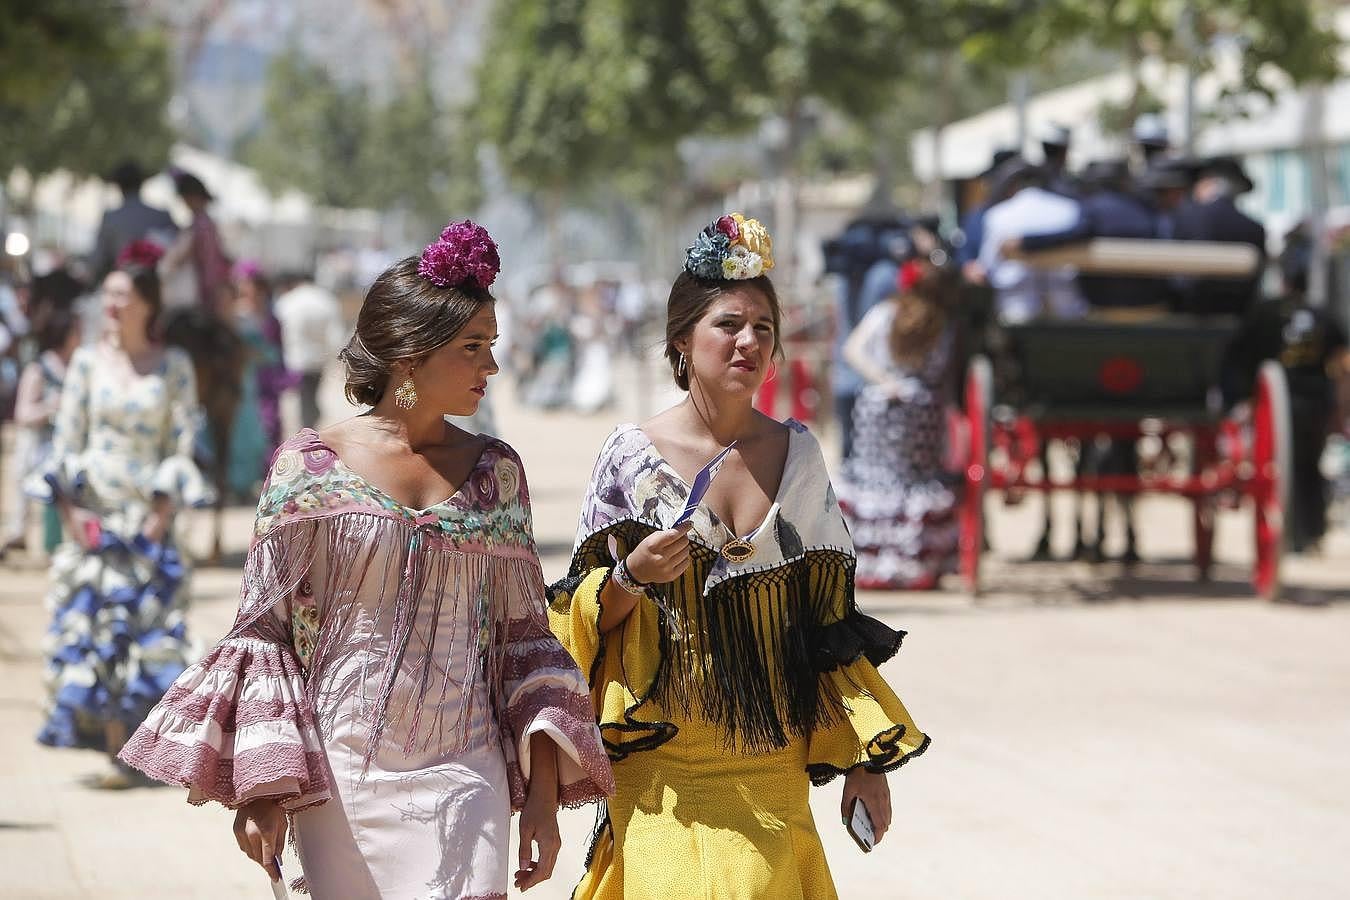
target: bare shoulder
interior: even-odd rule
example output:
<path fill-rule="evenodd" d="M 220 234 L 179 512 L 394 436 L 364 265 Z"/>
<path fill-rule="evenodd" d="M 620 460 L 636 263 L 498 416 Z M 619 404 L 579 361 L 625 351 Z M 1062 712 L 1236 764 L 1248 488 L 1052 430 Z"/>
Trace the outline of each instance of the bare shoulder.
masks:
<path fill-rule="evenodd" d="M 686 431 L 681 411 L 679 406 L 674 406 L 660 412 L 643 422 L 638 426 L 642 431 L 654 438 L 673 438 Z"/>
<path fill-rule="evenodd" d="M 360 436 L 368 434 L 368 426 L 362 421 L 360 416 L 354 416 L 316 430 L 317 435 L 322 442 L 340 456 L 345 449 L 353 442 L 360 442 Z"/>

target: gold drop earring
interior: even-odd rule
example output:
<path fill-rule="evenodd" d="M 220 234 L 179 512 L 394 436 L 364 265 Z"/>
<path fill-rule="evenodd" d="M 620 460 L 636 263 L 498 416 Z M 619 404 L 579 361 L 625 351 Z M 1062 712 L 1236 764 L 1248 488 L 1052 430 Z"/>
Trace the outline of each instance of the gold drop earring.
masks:
<path fill-rule="evenodd" d="M 687 369 L 685 354 L 681 353 L 679 358 L 677 375 L 684 376 Z"/>
<path fill-rule="evenodd" d="M 399 409 L 410 410 L 418 403 L 418 397 L 415 385 L 412 378 L 413 370 L 410 369 L 407 377 L 396 389 L 394 393 L 395 404 Z"/>

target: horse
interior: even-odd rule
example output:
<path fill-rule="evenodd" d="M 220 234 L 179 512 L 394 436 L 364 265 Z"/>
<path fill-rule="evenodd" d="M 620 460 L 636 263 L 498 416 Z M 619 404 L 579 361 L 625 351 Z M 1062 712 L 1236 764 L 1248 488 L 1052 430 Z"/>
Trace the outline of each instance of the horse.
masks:
<path fill-rule="evenodd" d="M 247 359 L 248 348 L 230 323 L 202 307 L 192 306 L 175 309 L 167 315 L 164 330 L 165 342 L 179 347 L 188 353 L 194 365 L 199 401 L 204 411 L 211 445 L 209 456 L 199 447 L 200 464 L 215 488 L 216 496 L 214 511 L 212 548 L 207 559 L 208 564 L 218 565 L 222 557 L 223 516 L 229 493 L 228 466 L 233 424 L 243 393 L 242 383 Z"/>

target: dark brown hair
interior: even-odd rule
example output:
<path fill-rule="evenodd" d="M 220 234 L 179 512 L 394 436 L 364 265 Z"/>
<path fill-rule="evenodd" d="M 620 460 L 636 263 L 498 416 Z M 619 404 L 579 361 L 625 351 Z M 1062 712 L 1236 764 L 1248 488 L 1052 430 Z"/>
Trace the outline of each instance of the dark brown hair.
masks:
<path fill-rule="evenodd" d="M 936 344 L 947 323 L 948 293 L 952 283 L 950 275 L 946 269 L 923 262 L 921 275 L 909 290 L 899 292 L 891 301 L 897 305 L 889 339 L 890 350 L 897 363 L 913 367 L 919 365 Z"/>
<path fill-rule="evenodd" d="M 378 276 L 368 291 L 361 306 L 353 336 L 339 355 L 346 368 L 345 395 L 354 404 L 375 406 L 387 389 L 393 366 L 403 360 L 419 360 L 454 338 L 474 316 L 483 304 L 495 300 L 489 292 L 472 284 L 455 287 L 440 287 L 418 274 L 419 257 L 410 256 L 395 263 Z"/>
<path fill-rule="evenodd" d="M 668 298 L 665 354 L 670 363 L 675 382 L 683 390 L 689 390 L 688 368 L 682 375 L 679 370 L 680 353 L 674 344 L 677 340 L 687 337 L 717 299 L 726 293 L 751 287 L 762 294 L 769 304 L 774 328 L 773 359 L 782 358 L 781 332 L 781 308 L 773 283 L 765 275 L 743 280 L 724 280 L 702 279 L 683 270 L 673 284 Z"/>
<path fill-rule="evenodd" d="M 163 309 L 162 284 L 156 269 L 135 263 L 127 263 L 117 269 L 129 276 L 133 290 L 150 308 L 150 315 L 146 325 L 146 336 L 153 341 L 158 341 L 162 338 L 161 325 Z"/>
<path fill-rule="evenodd" d="M 61 349 L 78 325 L 77 313 L 71 305 L 48 302 L 38 307 L 32 319 L 32 331 L 36 338 L 38 352 Z"/>

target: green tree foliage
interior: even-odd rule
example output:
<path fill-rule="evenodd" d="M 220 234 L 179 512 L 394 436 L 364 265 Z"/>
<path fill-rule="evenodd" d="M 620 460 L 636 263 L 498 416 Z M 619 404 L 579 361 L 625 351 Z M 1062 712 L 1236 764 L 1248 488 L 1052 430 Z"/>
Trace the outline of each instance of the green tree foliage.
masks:
<path fill-rule="evenodd" d="M 62 168 L 79 175 L 101 175 L 122 160 L 131 158 L 150 170 L 165 164 L 174 135 L 165 116 L 173 86 L 167 45 L 161 33 L 134 25 L 116 4 L 44 3 L 40 4 L 5 4 L 0 16 L 0 120 L 0 175 L 20 166 L 38 176 Z"/>
<path fill-rule="evenodd" d="M 413 66 L 412 83 L 400 86 L 386 102 L 376 102 L 364 84 L 339 82 L 326 67 L 293 48 L 276 56 L 268 70 L 263 125 L 245 144 L 242 155 L 257 170 L 268 188 L 275 191 L 291 188 L 301 190 L 321 204 L 340 208 L 363 207 L 405 210 L 420 224 L 443 224 L 447 215 L 473 208 L 479 201 L 474 137 L 467 130 L 466 120 L 439 100 L 423 67 Z"/>
<path fill-rule="evenodd" d="M 621 156 L 617 148 L 625 139 L 622 117 L 591 113 L 593 58 L 584 51 L 584 0 L 500 0 L 494 8 L 483 65 L 479 72 L 479 88 L 475 112 L 485 137 L 495 146 L 500 162 L 516 183 L 560 197 L 563 192 L 601 174 Z"/>
<path fill-rule="evenodd" d="M 1329 19 L 1335 4 L 1330 0 L 1056 0 L 1044 4 L 1012 0 L 954 0 L 962 15 L 1001 26 L 972 29 L 958 42 L 969 56 L 1019 67 L 1043 58 L 1066 40 L 1084 37 L 1105 49 L 1127 54 L 1134 51 L 1156 54 L 1175 62 L 1191 61 L 1202 71 L 1213 64 L 1215 51 L 1227 40 L 1241 48 L 1243 80 L 1238 90 L 1266 92 L 1270 86 L 1265 77 L 1269 68 L 1278 69 L 1298 83 L 1329 80 L 1337 76 L 1336 52 L 1340 42 Z M 1188 9 L 1192 18 L 1198 53 L 1191 59 L 1183 23 Z"/>
<path fill-rule="evenodd" d="M 363 150 L 371 114 L 369 96 L 363 84 L 345 85 L 337 82 L 323 65 L 310 60 L 295 47 L 277 55 L 268 69 L 264 102 L 264 126 L 246 142 L 242 155 L 257 170 L 265 185 L 273 192 L 293 187 L 311 196 L 317 203 L 337 207 L 357 207 L 366 200 L 368 183 L 361 165 L 369 157 Z"/>

